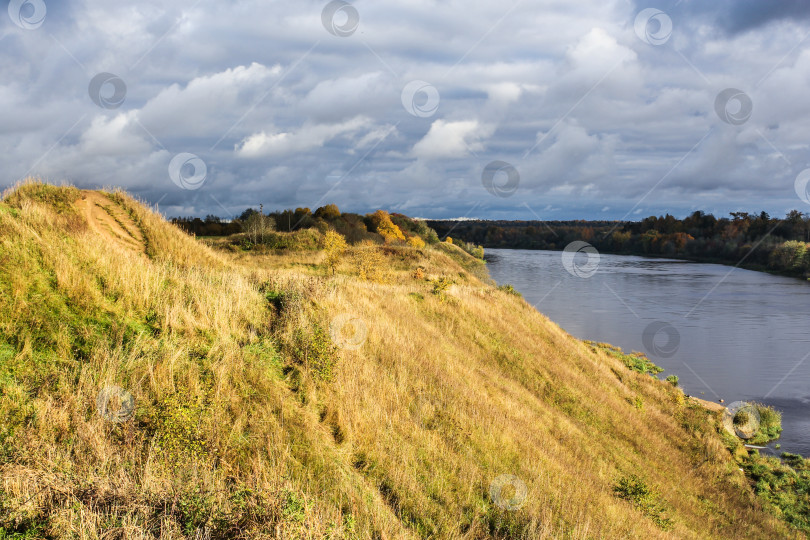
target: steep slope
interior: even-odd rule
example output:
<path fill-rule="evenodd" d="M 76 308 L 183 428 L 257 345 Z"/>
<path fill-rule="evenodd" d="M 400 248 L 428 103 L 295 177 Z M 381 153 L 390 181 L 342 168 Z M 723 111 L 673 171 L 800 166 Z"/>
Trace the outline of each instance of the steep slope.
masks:
<path fill-rule="evenodd" d="M 348 249 L 333 276 L 320 265 L 320 254 L 276 256 L 218 252 L 185 235 L 124 194 L 93 192 L 28 183 L 5 195 L 0 212 L 0 530 L 34 537 L 145 538 L 487 538 L 787 538 L 795 534 L 761 509 L 717 433 L 714 414 L 685 400 L 681 392 L 647 375 L 630 371 L 620 360 L 571 337 L 521 299 L 487 284 L 478 264 L 459 249 L 443 244 L 426 248 L 359 246 Z M 637 505 L 615 496 L 616 486 L 631 486 Z"/>

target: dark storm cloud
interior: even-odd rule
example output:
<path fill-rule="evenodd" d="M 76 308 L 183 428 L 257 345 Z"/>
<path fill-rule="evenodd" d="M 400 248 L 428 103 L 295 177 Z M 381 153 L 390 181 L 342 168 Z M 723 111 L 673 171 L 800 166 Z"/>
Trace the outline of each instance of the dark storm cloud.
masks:
<path fill-rule="evenodd" d="M 688 0 L 671 4 L 671 8 L 664 2 L 649 0 L 636 0 L 635 4 L 638 9 L 653 7 L 661 9 L 676 17 L 687 17 L 694 18 L 698 23 L 710 24 L 730 34 L 734 34 L 762 27 L 774 22 L 785 20 L 795 22 L 810 21 L 810 2 L 803 0 Z"/>
<path fill-rule="evenodd" d="M 768 2 L 753 0 L 742 0 L 727 8 L 728 23 L 722 25 L 732 32 L 737 32 L 756 28 L 774 21 L 785 19 L 795 21 L 805 21 L 810 20 L 810 3 L 805 0 L 777 0 Z M 724 20 L 721 12 L 718 22 Z"/>

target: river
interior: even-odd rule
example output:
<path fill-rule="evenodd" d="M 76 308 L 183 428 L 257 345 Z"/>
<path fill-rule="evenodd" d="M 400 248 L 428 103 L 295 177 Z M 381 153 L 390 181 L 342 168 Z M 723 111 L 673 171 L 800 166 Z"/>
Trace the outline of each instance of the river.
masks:
<path fill-rule="evenodd" d="M 810 282 L 720 265 L 630 256 L 579 253 L 564 262 L 561 251 L 486 249 L 486 257 L 491 276 L 498 284 L 511 283 L 532 305 L 577 338 L 612 343 L 627 351 L 642 351 L 667 371 L 658 376 L 677 375 L 686 393 L 709 400 L 731 402 L 753 400 L 772 405 L 783 413 L 783 433 L 778 443 L 784 451 L 810 456 Z"/>

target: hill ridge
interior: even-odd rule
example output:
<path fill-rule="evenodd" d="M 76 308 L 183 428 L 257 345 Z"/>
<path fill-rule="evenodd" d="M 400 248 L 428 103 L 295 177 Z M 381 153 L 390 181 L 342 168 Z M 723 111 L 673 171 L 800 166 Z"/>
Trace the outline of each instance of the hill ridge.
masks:
<path fill-rule="evenodd" d="M 215 250 L 186 235 L 122 192 L 97 193 L 33 182 L 5 194 L 0 209 L 0 529 L 34 537 L 93 536 L 147 538 L 324 538 L 695 538 L 799 536 L 763 510 L 723 443 L 714 414 L 684 399 L 680 391 L 571 336 L 516 295 L 489 285 L 482 264 L 457 247 L 442 242 L 424 247 L 375 244 L 347 246 L 331 272 L 320 249 L 271 251 Z"/>

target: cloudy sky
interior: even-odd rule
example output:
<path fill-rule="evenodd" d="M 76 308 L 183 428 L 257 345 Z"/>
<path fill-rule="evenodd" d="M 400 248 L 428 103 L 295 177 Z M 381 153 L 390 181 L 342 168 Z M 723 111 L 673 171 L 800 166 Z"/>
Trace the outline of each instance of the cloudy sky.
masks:
<path fill-rule="evenodd" d="M 547 0 L 341 1 L 197 0 L 118 2 L 67 0 L 11 0 L 0 24 L 0 166 L 3 188 L 31 175 L 88 188 L 121 186 L 171 216 L 216 214 L 227 218 L 261 202 L 268 209 L 337 203 L 344 210 L 363 212 L 383 208 L 415 216 L 529 219 L 636 219 L 666 212 L 681 216 L 698 209 L 719 214 L 740 210 L 783 214 L 793 208 L 810 212 L 805 182 L 795 180 L 810 166 L 810 4 L 801 0 L 729 0 L 591 1 Z"/>

